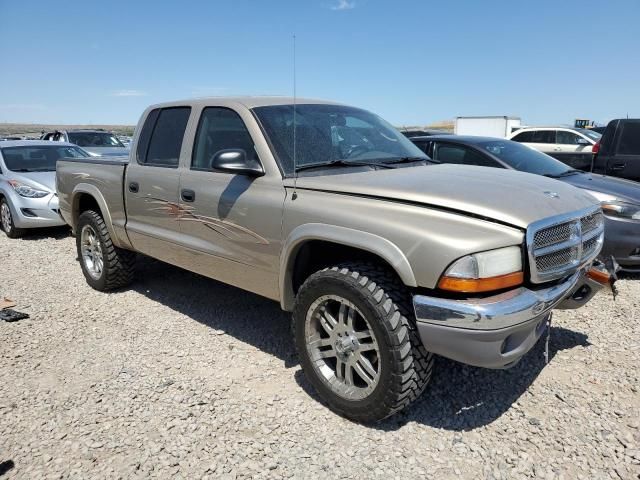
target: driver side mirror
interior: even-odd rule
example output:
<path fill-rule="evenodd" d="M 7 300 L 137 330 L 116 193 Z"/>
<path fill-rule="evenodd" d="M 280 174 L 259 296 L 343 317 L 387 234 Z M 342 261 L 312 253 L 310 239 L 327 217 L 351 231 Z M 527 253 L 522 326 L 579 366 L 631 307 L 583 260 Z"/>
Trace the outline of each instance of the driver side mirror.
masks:
<path fill-rule="evenodd" d="M 255 177 L 263 176 L 265 173 L 261 164 L 255 159 L 248 159 L 245 150 L 241 149 L 226 149 L 216 152 L 211 161 L 211 168 L 215 170 L 225 172 Z"/>
<path fill-rule="evenodd" d="M 578 138 L 577 140 L 577 144 L 580 145 L 590 145 L 591 143 L 587 140 L 583 138 Z"/>

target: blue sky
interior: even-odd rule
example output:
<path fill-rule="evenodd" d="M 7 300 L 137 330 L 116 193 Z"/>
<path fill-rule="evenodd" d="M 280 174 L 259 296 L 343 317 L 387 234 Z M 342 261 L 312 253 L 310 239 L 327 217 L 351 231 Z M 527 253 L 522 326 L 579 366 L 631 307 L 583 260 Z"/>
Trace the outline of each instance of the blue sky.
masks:
<path fill-rule="evenodd" d="M 196 96 L 248 94 L 292 94 L 292 34 L 297 36 L 297 95 L 338 100 L 374 111 L 397 125 L 424 124 L 461 115 L 519 115 L 527 124 L 570 123 L 578 116 L 603 122 L 619 116 L 640 116 L 640 37 L 637 32 L 640 15 L 640 0 L 581 1 L 415 0 L 321 0 L 119 1 L 101 2 L 72 0 L 59 2 L 0 0 L 0 121 L 63 123 L 135 123 L 145 106 L 156 102 Z"/>

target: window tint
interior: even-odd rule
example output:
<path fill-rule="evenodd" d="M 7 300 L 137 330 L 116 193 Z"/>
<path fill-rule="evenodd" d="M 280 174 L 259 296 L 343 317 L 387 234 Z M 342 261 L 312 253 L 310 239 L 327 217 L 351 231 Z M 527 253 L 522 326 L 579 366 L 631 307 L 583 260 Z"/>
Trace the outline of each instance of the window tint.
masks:
<path fill-rule="evenodd" d="M 152 133 L 144 163 L 151 165 L 174 167 L 178 166 L 181 147 L 190 113 L 190 107 L 163 108 L 159 114 L 155 126 Z"/>
<path fill-rule="evenodd" d="M 436 144 L 436 159 L 444 163 L 462 164 L 469 165 L 492 167 L 500 168 L 501 166 L 493 160 L 469 148 L 457 145 L 443 144 Z"/>
<path fill-rule="evenodd" d="M 425 153 L 428 153 L 429 146 L 429 142 L 425 141 L 414 141 L 414 144 L 419 148 Z"/>
<path fill-rule="evenodd" d="M 513 140 L 518 142 L 529 143 L 555 143 L 555 131 L 551 130 L 534 130 L 532 131 L 522 132 L 514 137 Z"/>
<path fill-rule="evenodd" d="M 137 160 L 140 164 L 145 162 L 146 155 L 150 139 L 159 113 L 159 109 L 154 109 L 149 113 L 141 131 L 138 140 L 136 155 Z"/>
<path fill-rule="evenodd" d="M 640 155 L 640 122 L 622 122 L 622 131 L 618 149 L 618 153 L 624 155 Z"/>
<path fill-rule="evenodd" d="M 580 144 L 581 137 L 572 132 L 559 130 L 555 133 L 557 134 L 557 139 L 556 143 L 561 144 L 576 145 Z"/>
<path fill-rule="evenodd" d="M 210 170 L 211 161 L 218 151 L 228 149 L 241 149 L 245 151 L 248 159 L 257 158 L 253 142 L 247 129 L 241 117 L 234 111 L 226 108 L 214 107 L 208 107 L 203 110 L 195 140 L 192 162 L 192 168 Z"/>
<path fill-rule="evenodd" d="M 532 143 L 538 143 L 551 144 L 556 143 L 556 132 L 552 130 L 538 130 L 533 132 L 533 138 Z"/>
<path fill-rule="evenodd" d="M 512 141 L 531 143 L 533 138 L 533 133 L 535 132 L 528 131 L 526 132 L 522 132 L 514 137 L 513 137 Z"/>

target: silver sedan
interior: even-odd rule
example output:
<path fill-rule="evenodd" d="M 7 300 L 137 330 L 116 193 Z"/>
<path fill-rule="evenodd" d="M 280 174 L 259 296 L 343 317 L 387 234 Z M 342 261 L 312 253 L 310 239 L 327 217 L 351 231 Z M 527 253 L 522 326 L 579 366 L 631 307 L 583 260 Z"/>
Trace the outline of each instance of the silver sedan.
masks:
<path fill-rule="evenodd" d="M 64 143 L 55 143 L 44 141 L 1 141 L 0 146 L 0 226 L 8 237 L 16 238 L 22 235 L 25 229 L 43 227 L 60 226 L 66 224 L 59 214 L 55 184 L 55 172 L 57 159 L 67 157 L 82 158 L 89 157 L 88 153 L 75 145 Z"/>

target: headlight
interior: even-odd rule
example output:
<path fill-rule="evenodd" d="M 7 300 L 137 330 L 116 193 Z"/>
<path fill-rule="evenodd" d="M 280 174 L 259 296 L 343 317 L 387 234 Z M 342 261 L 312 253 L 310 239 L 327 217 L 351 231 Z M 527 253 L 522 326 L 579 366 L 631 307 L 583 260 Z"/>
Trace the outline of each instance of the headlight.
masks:
<path fill-rule="evenodd" d="M 603 202 L 602 205 L 603 213 L 608 216 L 613 217 L 619 218 L 623 218 L 635 220 L 640 220 L 640 205 L 636 205 L 628 203 L 622 202 Z"/>
<path fill-rule="evenodd" d="M 522 267 L 522 252 L 520 247 L 514 246 L 473 254 L 463 257 L 454 262 L 446 271 L 438 283 L 439 289 L 458 292 L 472 293 L 492 291 L 520 285 L 524 279 Z"/>
<path fill-rule="evenodd" d="M 50 192 L 36 189 L 28 185 L 18 182 L 14 180 L 10 180 L 9 183 L 19 195 L 24 197 L 31 198 L 42 198 L 50 194 Z"/>

